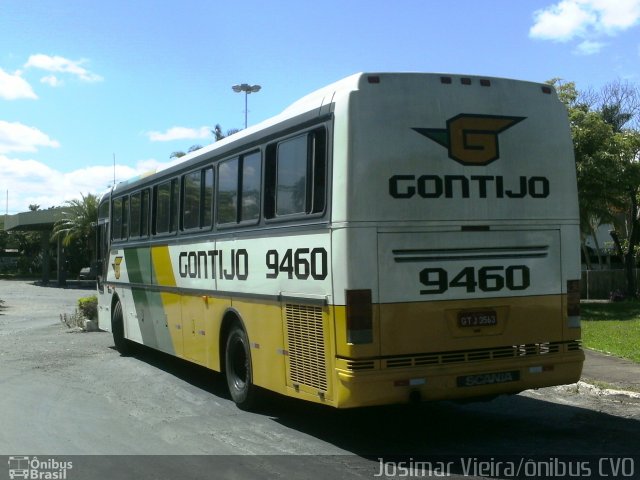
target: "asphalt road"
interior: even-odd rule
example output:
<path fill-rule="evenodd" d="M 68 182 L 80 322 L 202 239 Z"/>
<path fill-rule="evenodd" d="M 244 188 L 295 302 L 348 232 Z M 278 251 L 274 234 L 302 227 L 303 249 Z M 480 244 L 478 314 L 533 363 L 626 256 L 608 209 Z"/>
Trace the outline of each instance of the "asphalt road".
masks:
<path fill-rule="evenodd" d="M 602 395 L 574 386 L 535 390 L 485 403 L 460 404 L 447 402 L 425 404 L 418 407 L 397 406 L 340 411 L 279 397 L 269 397 L 261 411 L 251 413 L 238 410 L 228 396 L 223 376 L 147 349 L 132 357 L 122 357 L 114 350 L 111 335 L 103 332 L 88 333 L 70 332 L 59 320 L 59 314 L 73 312 L 77 299 L 92 291 L 39 287 L 26 282 L 0 281 L 0 300 L 6 301 L 0 313 L 0 452 L 8 461 L 6 470 L 0 456 L 0 479 L 7 475 L 17 455 L 76 462 L 65 478 L 326 478 L 375 478 L 381 470 L 391 477 L 401 476 L 397 461 L 453 461 L 447 472 L 453 479 L 472 472 L 459 463 L 464 459 L 512 459 L 517 463 L 530 458 L 539 463 L 585 458 L 591 473 L 598 473 L 600 460 L 611 455 L 634 458 L 616 465 L 634 469 L 632 478 L 640 478 L 640 399 Z M 477 469 L 478 477 L 511 478 L 505 472 Z M 438 465 L 433 464 L 431 473 L 436 477 Z"/>

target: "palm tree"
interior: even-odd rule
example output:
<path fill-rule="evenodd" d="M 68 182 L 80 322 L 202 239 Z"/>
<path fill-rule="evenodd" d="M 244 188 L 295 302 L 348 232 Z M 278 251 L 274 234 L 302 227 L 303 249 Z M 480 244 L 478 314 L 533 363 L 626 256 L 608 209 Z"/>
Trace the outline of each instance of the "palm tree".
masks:
<path fill-rule="evenodd" d="M 216 124 L 213 130 L 211 130 L 211 131 L 215 138 L 215 141 L 219 141 L 240 131 L 240 129 L 235 129 L 237 128 L 227 130 L 226 136 L 223 132 L 220 124 Z"/>
<path fill-rule="evenodd" d="M 220 124 L 216 124 L 214 129 L 210 130 L 214 137 L 214 141 L 218 141 L 223 139 L 240 131 L 239 129 L 229 129 L 226 134 L 223 133 L 222 128 Z M 183 151 L 175 151 L 170 154 L 169 159 L 180 158 L 187 154 Z M 197 144 L 190 147 L 187 153 L 190 153 L 199 149 L 203 147 Z"/>
<path fill-rule="evenodd" d="M 96 195 L 90 194 L 85 195 L 81 194 L 82 199 L 76 199 L 64 202 L 66 205 L 60 219 L 54 224 L 52 236 L 53 240 L 61 239 L 63 246 L 67 247 L 77 240 L 83 245 L 89 253 L 89 262 L 93 257 L 93 253 L 95 245 L 95 231 L 97 219 L 98 205 L 98 199 Z"/>

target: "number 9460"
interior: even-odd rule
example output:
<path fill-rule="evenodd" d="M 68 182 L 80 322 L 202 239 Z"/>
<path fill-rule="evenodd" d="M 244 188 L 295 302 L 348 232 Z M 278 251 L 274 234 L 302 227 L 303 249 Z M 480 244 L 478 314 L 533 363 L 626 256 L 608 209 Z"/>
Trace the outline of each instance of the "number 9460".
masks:
<path fill-rule="evenodd" d="M 495 292 L 505 289 L 515 291 L 527 289 L 530 285 L 530 269 L 524 265 L 513 265 L 508 267 L 500 266 L 487 266 L 476 269 L 476 267 L 466 267 L 461 270 L 450 280 L 448 272 L 442 268 L 425 268 L 419 272 L 420 283 L 427 288 L 421 289 L 420 293 L 425 295 L 445 293 L 449 288 L 464 288 L 469 294 L 479 290 L 483 292 Z"/>

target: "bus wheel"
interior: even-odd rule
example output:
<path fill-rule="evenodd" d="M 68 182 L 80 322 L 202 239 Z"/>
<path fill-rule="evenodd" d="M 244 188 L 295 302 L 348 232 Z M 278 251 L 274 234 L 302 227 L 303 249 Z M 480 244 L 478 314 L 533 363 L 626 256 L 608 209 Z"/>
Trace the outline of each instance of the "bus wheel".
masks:
<path fill-rule="evenodd" d="M 252 376 L 251 359 L 248 338 L 245 331 L 240 325 L 236 324 L 232 328 L 227 337 L 225 353 L 225 371 L 229 391 L 233 400 L 240 409 L 249 410 L 255 406 L 257 393 L 256 388 L 252 383 Z"/>
<path fill-rule="evenodd" d="M 127 356 L 133 353 L 133 343 L 124 337 L 124 325 L 122 307 L 120 301 L 118 300 L 113 308 L 111 324 L 111 328 L 116 349 L 122 356 Z"/>

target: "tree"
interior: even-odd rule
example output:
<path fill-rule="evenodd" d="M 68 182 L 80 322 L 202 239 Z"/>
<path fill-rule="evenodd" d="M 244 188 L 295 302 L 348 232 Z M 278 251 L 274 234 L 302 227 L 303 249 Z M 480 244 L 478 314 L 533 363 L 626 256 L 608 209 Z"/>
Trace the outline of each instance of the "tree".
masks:
<path fill-rule="evenodd" d="M 216 124 L 214 128 L 211 132 L 214 137 L 214 141 L 218 141 L 223 139 L 240 131 L 239 129 L 231 129 L 227 131 L 226 136 L 223 132 L 220 124 Z M 180 158 L 191 152 L 196 151 L 202 148 L 202 145 L 195 144 L 191 146 L 186 153 L 183 151 L 175 151 L 170 154 L 169 159 Z"/>
<path fill-rule="evenodd" d="M 640 240 L 640 134 L 636 127 L 640 122 L 640 89 L 627 82 L 617 80 L 610 83 L 603 88 L 598 102 L 599 112 L 606 124 L 610 126 L 613 132 L 613 144 L 610 152 L 618 166 L 621 207 L 616 213 L 612 237 L 619 254 L 623 257 L 627 280 L 627 296 L 632 297 L 637 296 L 637 288 L 635 270 Z"/>
<path fill-rule="evenodd" d="M 574 147 L 580 206 L 581 245 L 587 266 L 591 270 L 590 257 L 585 241 L 590 236 L 597 240 L 596 231 L 601 224 L 613 223 L 613 207 L 621 207 L 615 186 L 616 180 L 616 168 L 613 157 L 609 153 L 613 133 L 611 127 L 606 124 L 599 113 L 591 109 L 594 102 L 592 94 L 587 98 L 577 91 L 574 82 L 564 82 L 558 79 L 554 79 L 549 82 L 555 86 L 559 97 L 567 107 Z M 602 265 L 600 247 L 596 243 L 596 250 L 601 267 Z"/>
<path fill-rule="evenodd" d="M 627 295 L 635 298 L 637 289 L 634 271 L 640 242 L 640 133 L 635 126 L 639 123 L 640 109 L 640 92 L 637 87 L 618 81 L 606 85 L 599 94 L 590 93 L 584 97 L 577 91 L 573 82 L 563 82 L 556 79 L 549 82 L 555 85 L 560 98 L 567 106 L 573 139 L 580 199 L 581 226 L 583 234 L 595 234 L 595 229 L 602 223 L 613 224 L 612 238 L 616 249 L 623 259 L 627 278 Z"/>
<path fill-rule="evenodd" d="M 52 239 L 61 239 L 64 247 L 76 246 L 78 249 L 77 255 L 73 257 L 78 259 L 76 263 L 76 268 L 88 265 L 94 257 L 93 255 L 95 244 L 95 231 L 98 214 L 98 199 L 96 195 L 90 194 L 85 195 L 81 193 L 81 199 L 76 199 L 65 202 L 66 206 L 61 218 L 54 225 Z"/>
<path fill-rule="evenodd" d="M 176 158 L 180 158 L 186 155 L 186 153 L 182 151 L 175 151 L 171 153 L 170 158 L 171 159 Z M 201 146 L 203 145 L 194 144 L 196 145 L 193 145 L 189 148 L 187 153 L 190 153 L 198 150 L 204 147 Z"/>
<path fill-rule="evenodd" d="M 621 132 L 626 129 L 637 130 L 640 125 L 640 92 L 638 86 L 632 84 L 627 81 L 616 80 L 604 86 L 598 99 L 599 109 L 602 114 L 604 119 L 613 127 L 615 132 Z"/>
<path fill-rule="evenodd" d="M 16 232 L 12 234 L 12 239 L 17 245 L 19 253 L 18 262 L 18 271 L 23 274 L 31 275 L 42 270 L 43 260 L 42 241 L 39 233 L 31 232 Z"/>
<path fill-rule="evenodd" d="M 212 132 L 215 138 L 215 141 L 219 141 L 240 131 L 240 129 L 229 129 L 226 134 L 223 133 L 220 124 L 216 124 Z"/>
<path fill-rule="evenodd" d="M 618 165 L 620 195 L 621 207 L 614 218 L 614 229 L 611 233 L 616 249 L 623 258 L 627 281 L 627 297 L 637 297 L 637 285 L 635 273 L 636 263 L 640 241 L 640 165 L 639 161 L 640 151 L 640 131 L 624 131 L 614 134 L 616 149 L 612 152 Z"/>

